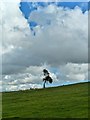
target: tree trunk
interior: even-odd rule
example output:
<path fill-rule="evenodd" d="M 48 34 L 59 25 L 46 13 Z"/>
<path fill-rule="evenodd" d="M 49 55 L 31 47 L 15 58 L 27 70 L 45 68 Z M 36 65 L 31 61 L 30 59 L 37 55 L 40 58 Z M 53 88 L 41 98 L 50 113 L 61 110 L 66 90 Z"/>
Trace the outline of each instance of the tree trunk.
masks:
<path fill-rule="evenodd" d="M 43 88 L 45 88 L 45 85 L 46 81 L 44 81 Z"/>

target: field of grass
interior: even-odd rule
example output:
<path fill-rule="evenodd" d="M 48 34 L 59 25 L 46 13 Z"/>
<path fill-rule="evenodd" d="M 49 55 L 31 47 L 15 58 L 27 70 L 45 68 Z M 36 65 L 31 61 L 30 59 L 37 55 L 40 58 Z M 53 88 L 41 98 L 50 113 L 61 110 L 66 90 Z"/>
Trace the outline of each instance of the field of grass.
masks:
<path fill-rule="evenodd" d="M 12 118 L 16 117 L 25 118 L 88 118 L 88 95 L 89 97 L 88 91 L 88 87 L 90 83 L 80 83 L 78 84 L 65 86 L 53 88 L 40 89 L 32 90 L 28 90 L 15 92 L 11 92 L 3 93 L 2 96 L 2 106 L 3 110 L 2 117 L 5 118 Z"/>

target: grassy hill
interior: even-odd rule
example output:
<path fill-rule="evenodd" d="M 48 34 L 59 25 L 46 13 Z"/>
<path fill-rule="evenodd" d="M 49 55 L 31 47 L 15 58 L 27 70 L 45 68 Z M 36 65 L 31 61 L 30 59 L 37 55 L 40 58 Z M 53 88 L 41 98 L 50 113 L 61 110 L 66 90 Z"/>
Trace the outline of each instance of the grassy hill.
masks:
<path fill-rule="evenodd" d="M 88 86 L 90 83 L 80 83 L 78 84 L 65 86 L 53 88 L 40 89 L 32 90 L 28 90 L 15 92 L 11 92 L 3 93 L 2 95 L 3 103 L 2 101 L 3 108 L 3 112 L 2 114 L 3 118 L 13 118 L 17 117 L 22 118 L 88 118 Z"/>

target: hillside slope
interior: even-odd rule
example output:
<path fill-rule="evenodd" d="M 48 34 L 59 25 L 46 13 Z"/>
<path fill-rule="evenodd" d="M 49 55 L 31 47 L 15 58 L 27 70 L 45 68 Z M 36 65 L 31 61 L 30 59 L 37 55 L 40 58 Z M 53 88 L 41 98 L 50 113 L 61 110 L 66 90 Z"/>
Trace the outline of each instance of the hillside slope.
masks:
<path fill-rule="evenodd" d="M 25 118 L 87 118 L 88 116 L 88 86 L 90 83 L 81 83 L 79 84 L 71 85 L 59 87 L 54 88 L 50 88 L 35 90 L 29 90 L 14 92 L 3 93 L 2 95 L 3 103 L 2 102 L 3 108 L 3 114 L 2 112 L 3 118 L 12 118 L 16 117 Z"/>

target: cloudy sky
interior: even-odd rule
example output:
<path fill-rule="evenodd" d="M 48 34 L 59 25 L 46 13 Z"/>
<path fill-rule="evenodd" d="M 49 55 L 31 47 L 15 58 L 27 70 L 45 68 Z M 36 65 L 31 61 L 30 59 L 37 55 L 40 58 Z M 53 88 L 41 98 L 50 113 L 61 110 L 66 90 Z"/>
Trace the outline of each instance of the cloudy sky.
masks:
<path fill-rule="evenodd" d="M 22 90 L 32 88 L 42 88 L 42 81 L 43 75 L 42 70 L 45 68 L 49 70 L 50 74 L 53 79 L 53 84 L 47 83 L 46 87 L 75 83 L 80 82 L 84 82 L 88 80 L 88 12 L 89 14 L 88 2 L 83 0 L 80 2 L 63 2 L 65 1 L 59 2 L 33 2 L 22 0 L 18 0 L 12 3 L 11 0 L 1 0 L 0 4 L 1 8 L 0 13 L 0 39 L 2 43 L 0 47 L 0 57 L 2 59 L 2 63 L 0 58 L 0 63 L 2 66 L 2 79 L 0 75 L 0 84 L 2 84 L 2 90 L 7 91 Z M 1 92 L 1 86 L 0 89 Z"/>

